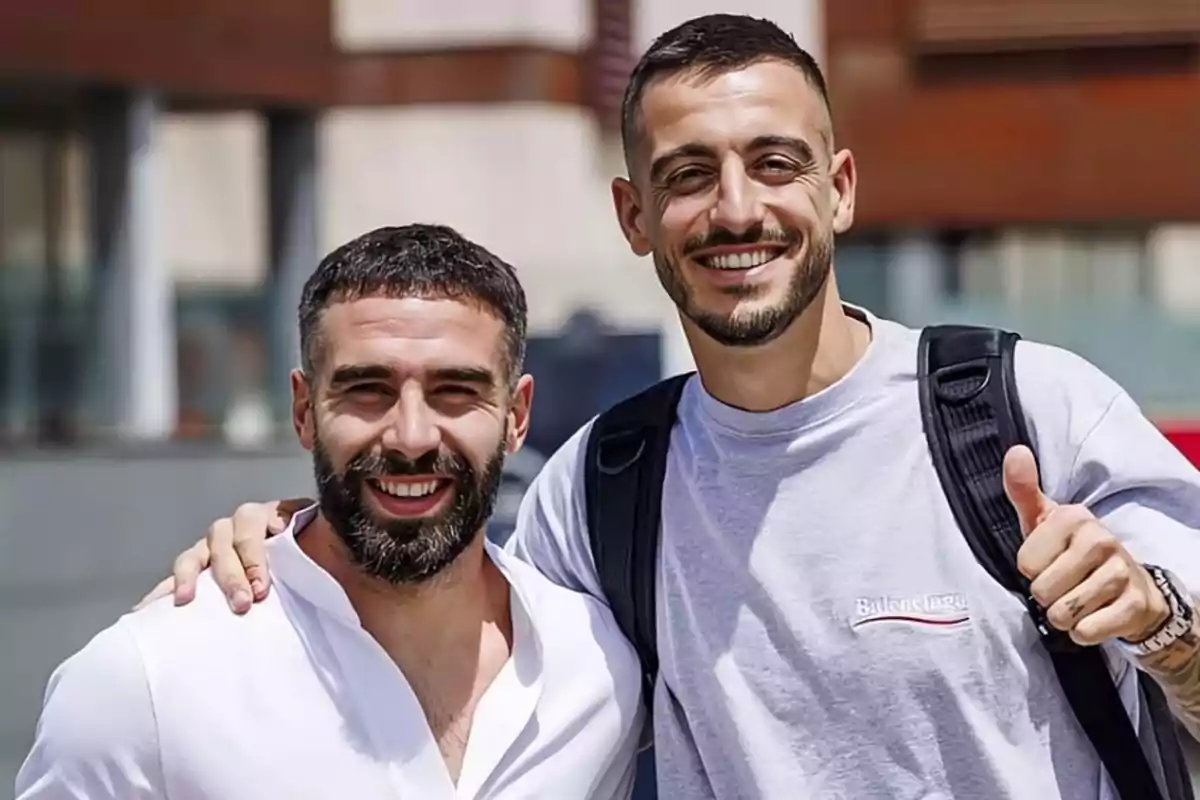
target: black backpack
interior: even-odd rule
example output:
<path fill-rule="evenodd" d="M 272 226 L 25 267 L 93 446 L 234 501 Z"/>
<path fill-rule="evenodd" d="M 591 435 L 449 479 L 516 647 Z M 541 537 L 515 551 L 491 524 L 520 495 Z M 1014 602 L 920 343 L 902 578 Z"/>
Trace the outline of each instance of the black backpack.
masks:
<path fill-rule="evenodd" d="M 1017 569 L 1017 552 L 1023 541 L 1018 519 L 1003 490 L 1002 463 L 1005 452 L 1017 443 L 1032 446 L 1016 391 L 1013 358 L 1018 335 L 1000 330 L 962 326 L 937 326 L 923 330 L 919 348 L 919 391 L 924 430 L 938 475 L 955 518 L 977 559 L 999 583 L 1022 598 L 1035 622 L 1071 707 L 1123 800 L 1193 800 L 1192 788 L 1175 723 L 1160 687 L 1140 671 L 1141 718 L 1152 727 L 1151 753 L 1145 752 L 1121 701 L 1100 648 L 1078 646 L 1067 635 L 1052 628 L 1029 592 L 1029 582 Z M 671 377 L 601 414 L 593 424 L 587 444 L 585 468 L 586 502 L 590 542 L 600 581 L 618 623 L 641 657 L 646 707 L 651 707 L 658 667 L 655 599 L 662 489 L 676 406 L 689 374 Z"/>

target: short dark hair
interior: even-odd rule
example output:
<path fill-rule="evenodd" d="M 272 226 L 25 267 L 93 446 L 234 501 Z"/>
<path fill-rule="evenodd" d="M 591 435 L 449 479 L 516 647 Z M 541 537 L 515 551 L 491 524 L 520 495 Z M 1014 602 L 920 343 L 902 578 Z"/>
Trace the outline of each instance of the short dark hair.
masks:
<path fill-rule="evenodd" d="M 627 165 L 631 165 L 634 149 L 639 139 L 640 104 L 649 85 L 658 78 L 684 72 L 692 72 L 711 77 L 767 60 L 776 60 L 792 65 L 802 73 L 817 92 L 828 110 L 829 102 L 826 82 L 818 64 L 810 54 L 798 45 L 794 37 L 769 20 L 734 14 L 710 14 L 686 21 L 656 38 L 632 70 L 623 100 L 621 114 L 621 133 Z"/>
<path fill-rule="evenodd" d="M 525 294 L 513 267 L 495 255 L 446 225 L 415 224 L 375 229 L 339 247 L 324 258 L 304 286 L 299 307 L 299 319 L 302 365 L 307 376 L 314 377 L 319 345 L 319 323 L 322 312 L 332 303 L 377 296 L 394 298 L 415 297 L 473 301 L 505 323 L 505 366 L 511 383 L 521 374 L 526 345 L 527 309 Z"/>

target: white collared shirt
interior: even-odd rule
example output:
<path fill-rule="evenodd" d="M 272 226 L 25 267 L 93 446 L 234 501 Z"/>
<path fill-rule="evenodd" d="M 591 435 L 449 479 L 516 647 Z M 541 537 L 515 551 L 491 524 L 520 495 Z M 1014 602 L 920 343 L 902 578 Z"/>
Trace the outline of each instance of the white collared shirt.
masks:
<path fill-rule="evenodd" d="M 122 618 L 56 669 L 49 682 L 35 744 L 16 781 L 18 800 L 57 798 L 210 800 L 415 798 L 425 800 L 625 798 L 630 791 L 642 714 L 637 658 L 606 608 L 593 598 L 558 587 L 526 565 L 488 543 L 487 553 L 511 585 L 513 653 L 477 704 L 457 786 L 452 781 L 416 696 L 395 663 L 362 627 L 341 586 L 303 553 L 290 529 L 268 543 L 274 590 L 246 616 L 233 615 L 216 585 L 205 575 L 191 604 L 176 608 L 168 598 Z M 296 517 L 301 527 L 314 515 L 312 510 Z"/>

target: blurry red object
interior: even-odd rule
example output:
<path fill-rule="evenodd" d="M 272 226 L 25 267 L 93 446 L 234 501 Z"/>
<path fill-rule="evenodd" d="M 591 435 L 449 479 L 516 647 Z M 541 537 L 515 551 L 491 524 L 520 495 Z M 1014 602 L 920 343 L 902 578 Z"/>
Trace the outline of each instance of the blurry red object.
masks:
<path fill-rule="evenodd" d="M 1171 442 L 1182 451 L 1195 465 L 1200 466 L 1200 421 L 1186 422 L 1180 422 L 1160 423 L 1160 427 Z"/>

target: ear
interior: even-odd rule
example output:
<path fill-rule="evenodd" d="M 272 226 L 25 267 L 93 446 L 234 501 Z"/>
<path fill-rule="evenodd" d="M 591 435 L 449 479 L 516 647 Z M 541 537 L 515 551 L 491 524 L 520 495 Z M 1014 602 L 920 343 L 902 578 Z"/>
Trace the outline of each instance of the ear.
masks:
<path fill-rule="evenodd" d="M 311 389 L 303 371 L 299 369 L 293 369 L 290 375 L 290 380 L 292 395 L 292 421 L 293 427 L 302 446 L 307 450 L 312 450 L 315 442 L 315 430 L 313 400 Z"/>
<path fill-rule="evenodd" d="M 620 226 L 633 253 L 640 257 L 648 255 L 653 250 L 647 234 L 642 204 L 636 187 L 627 179 L 618 177 L 612 180 L 611 188 L 614 206 Z"/>
<path fill-rule="evenodd" d="M 515 453 L 522 447 L 529 430 L 534 387 L 534 379 L 530 374 L 520 376 L 512 396 L 507 417 L 507 439 L 506 448 L 508 453 Z"/>
<path fill-rule="evenodd" d="M 853 224 L 857 178 L 856 166 L 851 151 L 843 149 L 835 155 L 831 164 L 831 198 L 833 210 L 833 228 L 836 234 L 846 233 Z"/>

